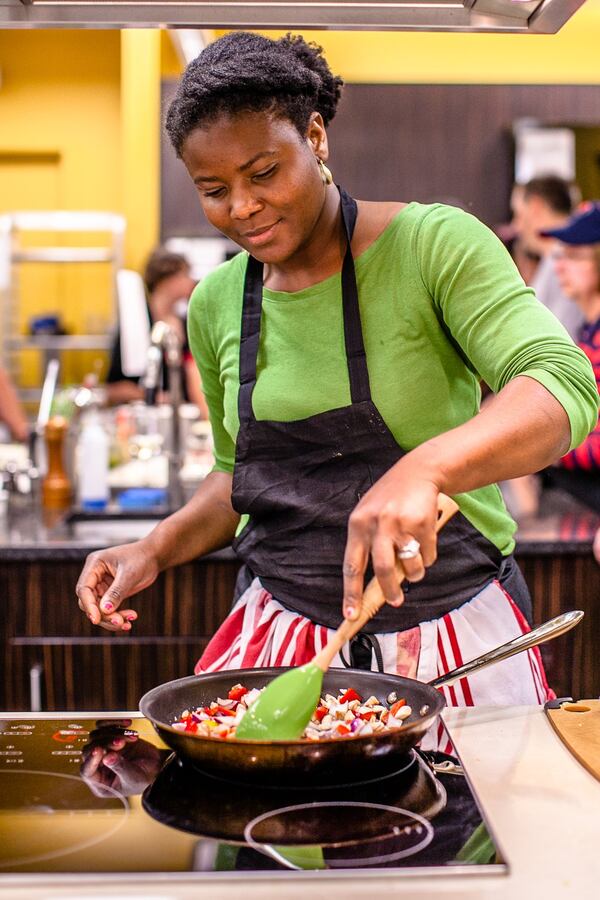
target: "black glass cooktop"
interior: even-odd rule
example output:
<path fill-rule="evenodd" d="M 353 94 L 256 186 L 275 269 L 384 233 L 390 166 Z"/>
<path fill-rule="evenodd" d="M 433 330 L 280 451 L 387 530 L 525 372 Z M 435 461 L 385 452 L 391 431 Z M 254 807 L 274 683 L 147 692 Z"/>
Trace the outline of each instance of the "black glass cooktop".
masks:
<path fill-rule="evenodd" d="M 0 882 L 38 877 L 112 874 L 121 878 L 146 872 L 156 877 L 250 877 L 267 871 L 285 878 L 351 874 L 359 870 L 365 875 L 504 874 L 508 867 L 487 825 L 457 755 L 414 753 L 399 759 L 397 772 L 381 780 L 329 788 L 252 788 L 208 776 L 183 763 L 162 745 L 149 722 L 141 718 L 5 718 L 0 718 Z"/>

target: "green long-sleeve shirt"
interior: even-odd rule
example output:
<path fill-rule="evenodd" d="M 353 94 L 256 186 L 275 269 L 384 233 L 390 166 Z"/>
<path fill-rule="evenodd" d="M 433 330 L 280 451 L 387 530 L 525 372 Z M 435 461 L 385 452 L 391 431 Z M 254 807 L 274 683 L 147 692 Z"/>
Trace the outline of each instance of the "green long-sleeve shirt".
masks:
<path fill-rule="evenodd" d="M 578 446 L 598 421 L 598 396 L 591 365 L 560 324 L 524 284 L 508 253 L 492 232 L 474 217 L 450 206 L 409 203 L 355 262 L 362 324 L 373 400 L 400 446 L 407 450 L 472 418 L 479 410 L 481 378 L 496 392 L 517 375 L 528 375 L 543 384 L 565 408 L 571 425 L 571 447 Z M 351 403 L 344 345 L 340 274 L 336 274 L 313 286 L 293 293 L 264 290 L 257 382 L 252 401 L 256 418 L 283 421 L 300 419 Z M 191 350 L 200 369 L 213 429 L 217 470 L 233 472 L 238 427 L 239 349 L 246 253 L 241 253 L 203 279 L 191 298 L 188 323 Z M 457 497 L 463 514 L 506 555 L 512 551 L 514 527 L 496 484 Z"/>

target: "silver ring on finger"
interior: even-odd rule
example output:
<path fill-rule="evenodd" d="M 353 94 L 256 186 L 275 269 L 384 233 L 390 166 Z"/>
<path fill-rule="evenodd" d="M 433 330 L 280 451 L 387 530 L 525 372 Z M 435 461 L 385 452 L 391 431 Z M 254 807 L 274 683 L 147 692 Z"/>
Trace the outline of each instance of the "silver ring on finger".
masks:
<path fill-rule="evenodd" d="M 420 544 L 416 539 L 412 538 L 407 543 L 397 550 L 397 556 L 400 560 L 416 558 L 420 552 Z"/>

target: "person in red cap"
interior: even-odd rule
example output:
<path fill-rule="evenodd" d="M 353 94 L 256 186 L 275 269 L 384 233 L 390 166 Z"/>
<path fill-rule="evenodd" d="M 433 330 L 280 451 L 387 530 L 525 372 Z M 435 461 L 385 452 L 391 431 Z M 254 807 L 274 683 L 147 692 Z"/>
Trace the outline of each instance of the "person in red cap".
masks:
<path fill-rule="evenodd" d="M 588 357 L 593 366 L 597 383 L 600 388 L 600 202 L 589 202 L 580 207 L 564 227 L 542 231 L 542 236 L 555 238 L 558 242 L 554 251 L 554 265 L 562 291 L 577 305 L 584 317 L 577 336 L 578 345 Z M 600 512 L 600 422 L 581 445 L 567 453 L 551 471 L 549 477 L 551 482 L 566 490 L 596 511 Z M 598 537 L 596 555 L 600 559 L 600 537 Z"/>

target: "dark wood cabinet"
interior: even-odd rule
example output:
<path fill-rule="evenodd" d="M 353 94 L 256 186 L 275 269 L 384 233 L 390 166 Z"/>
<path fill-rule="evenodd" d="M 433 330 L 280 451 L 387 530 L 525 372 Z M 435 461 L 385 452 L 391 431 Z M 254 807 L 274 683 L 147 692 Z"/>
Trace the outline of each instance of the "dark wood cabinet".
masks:
<path fill-rule="evenodd" d="M 41 700 L 41 708 L 50 710 L 71 709 L 117 710 L 136 709 L 141 695 L 157 684 L 190 674 L 206 643 L 230 610 L 239 563 L 233 559 L 204 559 L 168 571 L 131 603 L 140 615 L 132 634 L 114 635 L 94 627 L 78 608 L 74 588 L 83 563 L 83 557 L 79 560 L 0 562 L 0 613 L 4 635 L 0 663 L 0 708 L 8 710 L 27 710 Z"/>
<path fill-rule="evenodd" d="M 239 562 L 228 552 L 167 571 L 130 604 L 140 613 L 132 635 L 113 635 L 93 627 L 78 608 L 74 588 L 85 557 L 49 560 L 0 560 L 0 618 L 3 634 L 0 652 L 0 710 L 27 710 L 38 704 L 46 710 L 135 710 L 143 693 L 159 683 L 190 674 L 208 640 L 230 609 Z M 600 570 L 588 547 L 558 555 L 529 548 L 517 557 L 533 595 L 535 620 L 537 624 L 569 609 L 582 608 L 587 615 L 574 631 L 541 647 L 549 682 L 559 696 L 592 697 L 600 694 Z"/>
<path fill-rule="evenodd" d="M 540 646 L 549 684 L 559 696 L 572 696 L 577 699 L 598 697 L 600 693 L 600 567 L 592 555 L 591 547 L 563 553 L 536 553 L 533 549 L 516 556 L 533 598 L 534 620 L 537 625 L 569 610 L 580 609 L 586 613 L 581 623 L 569 633 Z"/>

